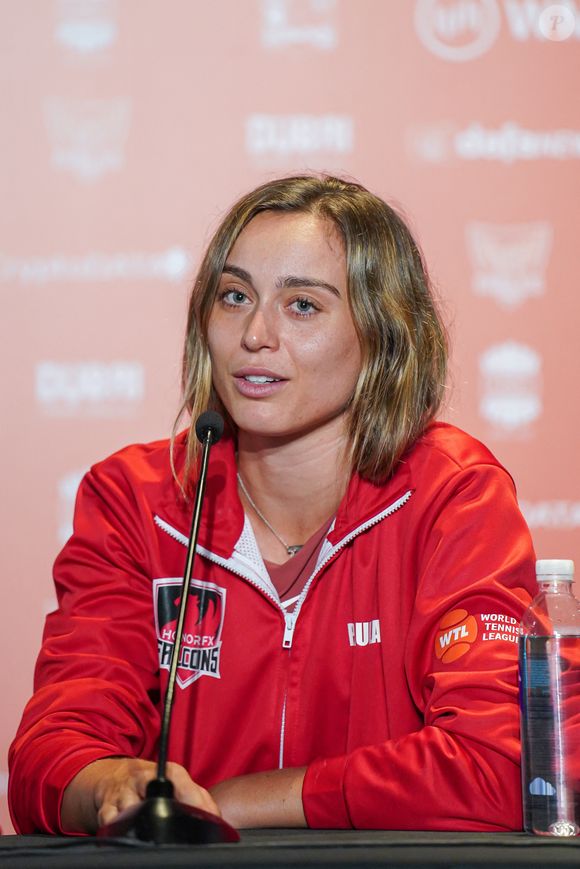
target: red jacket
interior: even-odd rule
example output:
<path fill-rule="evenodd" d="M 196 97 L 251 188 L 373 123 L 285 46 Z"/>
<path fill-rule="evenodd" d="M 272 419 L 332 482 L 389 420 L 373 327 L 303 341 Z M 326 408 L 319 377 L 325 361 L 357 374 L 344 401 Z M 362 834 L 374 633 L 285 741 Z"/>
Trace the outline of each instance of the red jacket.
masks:
<path fill-rule="evenodd" d="M 303 792 L 304 809 L 310 826 L 447 830 L 505 830 L 521 828 L 517 686 L 517 625 L 535 584 L 532 544 L 518 507 L 511 479 L 484 446 L 451 426 L 436 423 L 406 455 L 390 481 L 378 487 L 354 475 L 321 552 L 318 568 L 309 580 L 292 615 L 284 616 L 238 499 L 233 444 L 226 439 L 213 449 L 180 669 L 168 758 L 183 764 L 203 787 L 245 772 L 308 765 Z M 191 513 L 171 475 L 167 441 L 128 447 L 90 470 L 79 491 L 73 535 L 54 565 L 60 609 L 48 617 L 35 677 L 35 690 L 11 750 L 10 797 L 14 823 L 20 831 L 59 831 L 59 807 L 64 787 L 85 764 L 110 754 L 155 758 L 160 722 L 160 696 L 165 686 Z M 183 436 L 178 441 L 178 468 L 183 458 Z"/>

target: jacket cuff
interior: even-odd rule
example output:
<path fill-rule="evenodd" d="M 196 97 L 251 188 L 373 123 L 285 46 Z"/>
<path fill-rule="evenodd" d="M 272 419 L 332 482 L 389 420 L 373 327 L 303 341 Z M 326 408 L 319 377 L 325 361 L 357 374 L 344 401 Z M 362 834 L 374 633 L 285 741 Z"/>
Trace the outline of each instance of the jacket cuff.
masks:
<path fill-rule="evenodd" d="M 302 795 L 304 812 L 309 828 L 351 828 L 352 826 L 344 796 L 344 788 L 343 784 L 346 771 L 347 758 L 343 757 L 316 760 L 308 767 L 304 781 Z"/>
<path fill-rule="evenodd" d="M 94 761 L 110 757 L 115 753 L 110 750 L 92 748 L 74 753 L 60 761 L 57 766 L 53 768 L 45 785 L 45 797 L 43 801 L 45 806 L 50 807 L 46 813 L 46 820 L 47 828 L 56 833 L 62 833 L 68 835 L 85 835 L 78 832 L 72 833 L 63 828 L 61 821 L 61 809 L 64 792 L 74 777 L 84 768 Z"/>

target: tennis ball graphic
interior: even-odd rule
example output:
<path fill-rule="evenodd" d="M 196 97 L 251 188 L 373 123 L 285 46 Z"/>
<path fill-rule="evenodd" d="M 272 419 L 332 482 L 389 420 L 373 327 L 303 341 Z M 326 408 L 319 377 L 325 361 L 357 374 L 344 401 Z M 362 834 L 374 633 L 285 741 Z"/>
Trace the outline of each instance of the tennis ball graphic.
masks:
<path fill-rule="evenodd" d="M 447 613 L 441 620 L 439 624 L 439 630 L 435 638 L 435 655 L 443 663 L 451 663 L 459 658 L 467 652 L 477 637 L 478 629 L 476 619 L 463 609 L 456 609 Z"/>

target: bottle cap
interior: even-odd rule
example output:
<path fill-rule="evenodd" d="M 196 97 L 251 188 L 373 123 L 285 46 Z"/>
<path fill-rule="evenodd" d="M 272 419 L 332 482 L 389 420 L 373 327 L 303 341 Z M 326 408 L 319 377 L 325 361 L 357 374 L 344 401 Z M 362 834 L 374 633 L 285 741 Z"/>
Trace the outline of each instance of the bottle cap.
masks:
<path fill-rule="evenodd" d="M 567 559 L 544 559 L 536 561 L 536 574 L 537 578 L 555 576 L 565 580 L 573 581 L 574 577 L 574 561 Z"/>

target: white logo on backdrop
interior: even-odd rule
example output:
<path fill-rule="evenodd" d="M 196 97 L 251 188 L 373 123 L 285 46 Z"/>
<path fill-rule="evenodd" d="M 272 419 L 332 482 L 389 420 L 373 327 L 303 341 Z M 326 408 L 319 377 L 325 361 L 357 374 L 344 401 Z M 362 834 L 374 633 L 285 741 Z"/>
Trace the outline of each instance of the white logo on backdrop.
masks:
<path fill-rule="evenodd" d="M 541 393 L 541 359 L 538 353 L 528 346 L 510 341 L 503 344 L 492 346 L 481 355 L 479 361 L 481 393 L 479 408 L 481 415 L 499 431 L 509 434 L 525 433 L 529 425 L 538 418 L 542 410 Z"/>
<path fill-rule="evenodd" d="M 56 23 L 54 33 L 55 38 L 62 46 L 83 56 L 92 56 L 110 47 L 116 41 L 118 34 L 116 18 L 116 3 L 112 0 L 57 0 L 56 7 Z"/>
<path fill-rule="evenodd" d="M 262 0 L 262 44 L 268 48 L 276 48 L 299 45 L 305 45 L 324 50 L 334 49 L 338 41 L 335 17 L 336 9 L 336 0 Z"/>
<path fill-rule="evenodd" d="M 501 22 L 497 0 L 456 0 L 450 3 L 439 0 L 417 0 L 415 11 L 415 25 L 418 36 L 426 47 L 437 56 L 449 61 L 467 61 L 481 56 L 493 45 L 500 31 Z"/>
<path fill-rule="evenodd" d="M 76 470 L 68 473 L 63 476 L 58 480 L 57 485 L 59 507 L 58 534 L 58 541 L 62 545 L 68 540 L 73 531 L 73 519 L 75 502 L 78 489 L 81 481 L 87 470 Z"/>
<path fill-rule="evenodd" d="M 350 153 L 353 149 L 354 135 L 353 118 L 349 116 L 329 115 L 275 115 L 255 114 L 248 117 L 246 123 L 246 148 L 249 154 L 258 156 L 273 154 L 285 156 L 292 153 L 305 154 L 323 152 Z"/>
<path fill-rule="evenodd" d="M 447 61 L 456 62 L 470 61 L 486 53 L 495 44 L 501 29 L 501 7 L 507 23 L 509 36 L 516 41 L 523 42 L 533 39 L 540 41 L 563 41 L 574 35 L 580 39 L 580 12 L 574 0 L 565 0 L 560 4 L 553 4 L 547 0 L 504 0 L 500 6 L 499 0 L 416 0 L 415 13 L 415 27 L 418 36 L 427 49 L 437 56 Z"/>
<path fill-rule="evenodd" d="M 508 23 L 511 36 L 518 41 L 527 41 L 534 39 L 541 41 L 562 41 L 574 35 L 580 39 L 580 10 L 573 0 L 567 0 L 560 4 L 553 4 L 548 0 L 503 0 L 505 13 Z"/>
<path fill-rule="evenodd" d="M 100 282 L 126 280 L 158 280 L 176 282 L 181 281 L 189 275 L 191 264 L 190 256 L 184 248 L 174 247 L 163 252 L 155 253 L 143 253 L 139 252 L 108 254 L 94 252 L 82 255 L 72 255 L 56 254 L 46 257 L 11 257 L 0 252 L 0 282 L 17 282 L 21 284 L 43 284 L 51 282 Z"/>
<path fill-rule="evenodd" d="M 449 163 L 452 158 L 452 142 L 456 131 L 452 123 L 442 122 L 436 125 L 425 127 L 413 127 L 408 130 L 406 135 L 407 149 L 422 161 L 437 164 Z"/>
<path fill-rule="evenodd" d="M 41 603 L 40 610 L 43 616 L 46 616 L 50 613 L 54 612 L 58 607 L 58 601 L 55 594 L 43 598 Z"/>
<path fill-rule="evenodd" d="M 509 163 L 520 160 L 580 158 L 580 131 L 563 129 L 559 130 L 543 131 L 526 130 L 511 122 L 506 122 L 497 130 L 487 130 L 480 124 L 474 123 L 468 129 L 457 134 L 454 141 L 456 154 L 462 159 L 468 160 L 487 159 Z"/>
<path fill-rule="evenodd" d="M 124 416 L 133 413 L 137 405 L 143 400 L 145 391 L 145 375 L 143 365 L 138 362 L 126 361 L 104 362 L 97 361 L 69 362 L 42 361 L 36 365 L 35 380 L 35 391 L 37 403 L 50 415 Z"/>
<path fill-rule="evenodd" d="M 502 162 L 508 164 L 520 161 L 580 159 L 580 130 L 563 129 L 542 131 L 525 129 L 510 120 L 497 129 L 487 129 L 477 122 L 458 132 L 450 123 L 442 123 L 434 126 L 410 129 L 407 136 L 408 148 L 422 161 L 441 164 L 454 162 L 455 160 L 468 161 L 482 160 Z"/>
<path fill-rule="evenodd" d="M 124 98 L 104 99 L 80 99 L 48 98 L 45 103 L 45 120 L 50 141 L 52 154 L 51 160 L 54 167 L 70 172 L 82 181 L 95 181 L 105 174 L 120 170 L 124 164 L 124 150 L 130 126 L 130 101 Z"/>
<path fill-rule="evenodd" d="M 563 41 L 569 38 L 576 31 L 576 18 L 574 13 L 568 6 L 560 5 L 551 5 L 543 11 L 539 17 L 538 22 L 539 29 L 544 37 L 552 41 Z"/>
<path fill-rule="evenodd" d="M 568 530 L 580 528 L 580 502 L 567 500 L 549 500 L 537 501 L 521 500 L 520 506 L 529 528 L 539 528 Z"/>
<path fill-rule="evenodd" d="M 552 245 L 552 226 L 544 221 L 520 224 L 498 224 L 471 222 L 466 225 L 467 246 L 471 256 L 473 268 L 473 289 L 476 294 L 493 296 L 505 307 L 515 307 L 529 297 L 542 295 L 545 288 L 545 273 Z"/>

